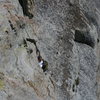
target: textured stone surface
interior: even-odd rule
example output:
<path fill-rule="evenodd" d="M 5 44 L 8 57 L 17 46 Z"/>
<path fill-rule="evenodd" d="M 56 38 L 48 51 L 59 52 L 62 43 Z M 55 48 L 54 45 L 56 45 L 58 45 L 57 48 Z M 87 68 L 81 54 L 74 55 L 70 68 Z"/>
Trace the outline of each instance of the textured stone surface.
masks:
<path fill-rule="evenodd" d="M 99 33 L 100 27 L 99 28 L 100 23 L 99 0 L 88 0 L 90 1 L 84 0 L 47 0 L 27 0 L 28 4 L 25 5 L 27 10 L 27 14 L 23 13 L 23 6 L 22 8 L 18 0 L 0 0 L 0 100 L 95 100 L 100 99 L 100 67 L 99 63 L 100 55 Z M 35 45 L 27 41 L 26 40 L 27 46 L 25 43 L 25 38 L 31 38 L 36 40 L 37 47 L 40 51 L 42 57 L 48 62 L 49 66 L 48 70 L 45 74 L 42 69 L 39 67 L 37 58 Z M 75 34 L 76 30 L 80 30 L 84 35 L 82 35 L 84 40 L 79 40 Z M 32 53 L 28 53 L 31 48 L 33 51 Z M 89 44 L 93 44 L 93 46 L 87 45 L 89 40 Z M 30 17 L 30 12 L 34 16 Z M 74 41 L 76 37 L 78 41 Z"/>

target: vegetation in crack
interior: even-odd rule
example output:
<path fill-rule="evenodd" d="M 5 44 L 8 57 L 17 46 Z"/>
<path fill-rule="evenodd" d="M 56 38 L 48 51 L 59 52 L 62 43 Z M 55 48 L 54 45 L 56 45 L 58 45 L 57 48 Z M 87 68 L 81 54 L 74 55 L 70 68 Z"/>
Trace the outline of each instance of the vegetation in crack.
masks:
<path fill-rule="evenodd" d="M 29 17 L 31 20 L 33 18 L 33 14 L 29 11 L 29 8 L 28 1 L 31 1 L 29 0 L 18 0 L 22 8 L 23 12 L 24 15 Z"/>
<path fill-rule="evenodd" d="M 77 42 L 89 45 L 90 47 L 94 48 L 95 44 L 95 41 L 93 37 L 92 39 L 92 36 L 88 33 L 90 32 L 84 32 L 79 30 L 75 30 L 75 37 L 74 41 Z"/>

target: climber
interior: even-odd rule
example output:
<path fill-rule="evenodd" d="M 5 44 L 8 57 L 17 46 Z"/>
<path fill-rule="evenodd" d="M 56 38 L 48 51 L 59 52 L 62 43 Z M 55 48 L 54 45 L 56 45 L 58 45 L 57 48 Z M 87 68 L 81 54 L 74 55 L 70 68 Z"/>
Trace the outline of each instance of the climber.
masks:
<path fill-rule="evenodd" d="M 43 73 L 44 72 L 48 70 L 48 62 L 41 58 L 43 57 L 39 56 L 38 57 L 39 66 L 43 69 Z"/>
<path fill-rule="evenodd" d="M 36 44 L 36 41 L 34 39 L 26 38 L 26 40 L 32 43 L 34 43 L 34 44 L 36 48 L 36 53 L 39 65 L 43 70 L 43 72 L 47 71 L 48 69 L 48 62 L 44 60 L 40 54 L 40 52 Z"/>

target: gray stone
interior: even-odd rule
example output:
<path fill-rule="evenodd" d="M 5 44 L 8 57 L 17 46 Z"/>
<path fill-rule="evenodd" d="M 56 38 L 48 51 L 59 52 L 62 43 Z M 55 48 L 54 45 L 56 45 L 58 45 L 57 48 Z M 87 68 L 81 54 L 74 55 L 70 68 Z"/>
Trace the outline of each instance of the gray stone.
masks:
<path fill-rule="evenodd" d="M 0 0 L 0 100 L 99 100 L 100 98 L 100 48 L 100 44 L 98 40 L 100 35 L 99 36 L 100 24 L 100 18 L 99 13 L 100 7 L 99 0 L 67 0 L 27 0 L 25 7 L 27 10 L 27 12 L 23 12 L 24 6 L 17 0 Z M 41 57 L 48 62 L 48 71 L 45 72 L 39 67 L 36 50 L 36 47 L 39 49 Z M 75 35 L 75 30 L 79 30 L 85 37 L 80 43 L 80 38 L 79 34 Z M 34 39 L 36 41 L 36 45 L 32 43 L 27 41 L 25 43 L 26 38 Z M 29 13 L 33 15 L 30 19 Z M 73 40 L 78 39 L 78 42 Z M 86 42 L 84 39 L 87 39 Z M 28 51 L 32 50 L 33 52 Z"/>

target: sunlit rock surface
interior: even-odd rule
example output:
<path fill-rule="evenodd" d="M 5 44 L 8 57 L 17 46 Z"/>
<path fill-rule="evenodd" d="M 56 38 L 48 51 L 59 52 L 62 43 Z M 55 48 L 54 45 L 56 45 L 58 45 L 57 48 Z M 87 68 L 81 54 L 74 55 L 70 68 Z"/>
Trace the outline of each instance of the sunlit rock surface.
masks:
<path fill-rule="evenodd" d="M 100 100 L 100 67 L 99 63 L 100 55 L 100 45 L 99 40 L 100 32 L 99 34 L 100 28 L 100 1 L 98 0 L 66 0 L 23 0 L 7 0 L 0 0 L 0 100 Z M 34 44 L 30 42 L 26 41 L 26 38 L 35 39 L 37 47 L 41 54 L 42 58 L 48 62 L 48 70 L 44 73 L 40 66 L 39 66 L 36 52 L 36 48 Z"/>

